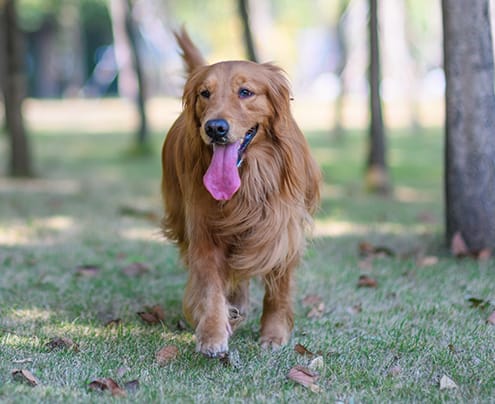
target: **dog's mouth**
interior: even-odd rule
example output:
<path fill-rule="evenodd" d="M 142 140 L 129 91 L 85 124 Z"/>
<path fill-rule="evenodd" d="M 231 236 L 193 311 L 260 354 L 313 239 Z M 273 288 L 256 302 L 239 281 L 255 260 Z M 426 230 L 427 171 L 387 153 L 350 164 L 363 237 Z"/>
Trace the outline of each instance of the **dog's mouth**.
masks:
<path fill-rule="evenodd" d="M 217 200 L 230 200 L 240 186 L 240 178 L 238 170 L 243 161 L 245 152 L 257 133 L 259 125 L 257 124 L 248 130 L 242 140 L 237 142 L 224 144 L 216 143 L 213 144 L 213 155 L 209 166 L 203 178 L 203 182 L 206 188 L 213 197 Z"/>
<path fill-rule="evenodd" d="M 246 133 L 240 146 L 238 150 L 238 154 L 237 167 L 240 167 L 243 161 L 244 153 L 253 139 L 257 133 L 259 125 L 257 123 L 256 125 L 249 129 Z"/>

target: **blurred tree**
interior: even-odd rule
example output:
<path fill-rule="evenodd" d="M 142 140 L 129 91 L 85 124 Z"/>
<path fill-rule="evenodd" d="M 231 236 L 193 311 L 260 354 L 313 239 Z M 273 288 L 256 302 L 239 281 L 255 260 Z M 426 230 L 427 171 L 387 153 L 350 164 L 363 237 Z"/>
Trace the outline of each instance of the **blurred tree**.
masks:
<path fill-rule="evenodd" d="M 14 0 L 2 0 L 0 4 L 0 41 L 0 56 L 2 89 L 4 97 L 5 118 L 7 131 L 10 143 L 9 175 L 17 177 L 28 177 L 33 175 L 32 162 L 29 143 L 24 124 L 22 112 L 22 106 L 25 95 L 26 77 L 24 70 L 24 54 L 23 38 L 18 26 L 16 10 L 16 4 Z"/>
<path fill-rule="evenodd" d="M 349 0 L 339 0 L 339 8 L 337 20 L 336 34 L 340 53 L 338 64 L 336 68 L 336 73 L 340 79 L 340 90 L 335 102 L 335 121 L 334 132 L 336 137 L 339 138 L 343 136 L 344 131 L 342 121 L 343 123 L 344 98 L 347 91 L 347 81 L 344 72 L 347 62 L 347 45 L 345 35 L 345 15 L 349 4 Z"/>
<path fill-rule="evenodd" d="M 490 24 L 490 15 L 489 0 L 473 0 L 469 2 L 454 0 L 442 0 L 442 7 L 444 31 L 444 66 L 446 77 L 446 145 L 445 149 L 446 229 L 447 240 L 450 241 L 456 233 L 460 232 L 468 247 L 473 251 L 485 248 L 495 248 L 495 118 L 494 65 Z"/>
<path fill-rule="evenodd" d="M 384 194 L 388 193 L 390 189 L 388 170 L 386 162 L 386 154 L 385 137 L 380 94 L 380 64 L 379 49 L 378 26 L 378 7 L 377 0 L 369 0 L 369 74 L 370 96 L 370 109 L 371 117 L 369 131 L 369 146 L 366 170 L 366 186 L 369 191 Z"/>
<path fill-rule="evenodd" d="M 138 108 L 139 116 L 139 126 L 136 135 L 136 144 L 138 152 L 147 152 L 149 140 L 147 119 L 145 105 L 146 100 L 145 93 L 144 76 L 136 42 L 137 33 L 131 11 L 132 5 L 130 0 L 110 0 L 109 4 L 114 38 L 115 54 L 119 70 L 119 92 L 122 96 L 126 96 L 135 101 Z"/>
<path fill-rule="evenodd" d="M 238 0 L 238 7 L 239 13 L 243 27 L 243 33 L 244 41 L 247 53 L 248 59 L 254 62 L 258 62 L 258 59 L 251 30 L 249 14 L 249 0 Z"/>

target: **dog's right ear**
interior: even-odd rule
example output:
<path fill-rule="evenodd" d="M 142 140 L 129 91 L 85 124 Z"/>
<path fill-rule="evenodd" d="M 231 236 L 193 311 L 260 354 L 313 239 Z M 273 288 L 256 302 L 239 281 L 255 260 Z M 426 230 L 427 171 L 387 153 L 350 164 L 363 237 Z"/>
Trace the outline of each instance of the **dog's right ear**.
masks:
<path fill-rule="evenodd" d="M 186 65 L 187 73 L 190 74 L 198 67 L 203 66 L 207 64 L 203 56 L 199 50 L 196 46 L 192 41 L 184 27 L 182 27 L 180 31 L 175 31 L 174 34 L 178 44 L 182 51 L 182 56 L 184 61 Z"/>

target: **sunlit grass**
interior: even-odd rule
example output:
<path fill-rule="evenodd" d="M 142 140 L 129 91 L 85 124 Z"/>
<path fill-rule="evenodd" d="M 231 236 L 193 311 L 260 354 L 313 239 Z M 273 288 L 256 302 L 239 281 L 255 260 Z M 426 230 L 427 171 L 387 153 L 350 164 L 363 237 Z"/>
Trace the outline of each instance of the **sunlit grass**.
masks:
<path fill-rule="evenodd" d="M 230 366 L 196 355 L 193 330 L 180 328 L 182 291 L 187 277 L 174 247 L 161 238 L 158 221 L 161 214 L 159 149 L 162 141 L 162 130 L 153 134 L 151 158 L 126 155 L 132 136 L 127 132 L 90 127 L 92 135 L 63 128 L 35 132 L 33 140 L 38 178 L 26 182 L 0 179 L 0 402 L 110 402 L 110 396 L 89 391 L 87 385 L 96 378 L 113 377 L 119 384 L 138 378 L 140 390 L 119 401 L 146 402 L 492 402 L 495 392 L 495 328 L 484 322 L 494 307 L 495 268 L 493 261 L 458 260 L 451 257 L 443 237 L 442 134 L 437 128 L 414 133 L 403 130 L 390 130 L 388 146 L 393 193 L 387 198 L 365 194 L 362 181 L 367 137 L 364 130 L 347 131 L 340 140 L 321 128 L 321 122 L 308 117 L 308 138 L 324 173 L 323 199 L 303 263 L 297 272 L 294 299 L 296 322 L 291 344 L 278 352 L 263 352 L 258 345 L 262 292 L 260 282 L 253 281 L 251 311 L 246 323 L 233 336 L 230 347 L 240 356 L 238 366 Z M 294 364 L 307 365 L 308 360 L 292 351 L 295 342 L 323 355 L 323 366 L 319 371 L 321 392 L 316 394 L 287 380 L 286 375 Z M 163 305 L 166 320 L 155 326 L 146 325 L 135 313 L 155 304 Z M 387 247 L 394 255 L 373 257 L 368 263 L 359 253 L 360 242 Z M 28 368 L 42 383 L 34 388 L 12 380 L 11 371 L 15 368 Z M 163 345 L 174 344 L 180 349 L 177 359 L 162 367 L 157 364 L 155 354 Z M 54 337 L 67 337 L 79 345 L 79 350 L 50 350 L 46 344 Z M 311 309 L 302 302 L 309 293 L 319 295 L 323 304 L 320 317 L 307 317 Z M 132 261 L 145 263 L 149 271 L 133 277 L 123 271 Z M 357 288 L 357 280 L 362 273 L 377 279 L 377 288 Z M 440 392 L 438 380 L 447 374 L 459 388 Z M 91 265 L 98 269 L 93 276 L 78 273 L 78 266 Z M 486 307 L 472 308 L 467 298 L 473 297 L 489 302 Z M 421 257 L 434 256 L 433 265 L 421 266 Z M 122 320 L 115 328 L 104 325 L 113 318 Z M 5 144 L 0 145 L 0 161 L 5 161 Z M 395 375 L 389 374 L 392 367 L 399 369 Z"/>

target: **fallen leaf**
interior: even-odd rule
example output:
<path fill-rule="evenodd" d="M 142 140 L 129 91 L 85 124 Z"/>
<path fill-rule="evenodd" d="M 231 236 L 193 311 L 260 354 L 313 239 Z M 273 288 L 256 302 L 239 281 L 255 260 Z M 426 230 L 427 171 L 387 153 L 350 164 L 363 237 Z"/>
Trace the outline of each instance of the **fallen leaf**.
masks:
<path fill-rule="evenodd" d="M 467 300 L 470 304 L 472 308 L 486 309 L 489 305 L 490 307 L 490 301 L 474 297 L 471 297 L 467 298 Z"/>
<path fill-rule="evenodd" d="M 322 302 L 322 298 L 319 296 L 315 294 L 309 294 L 304 297 L 302 301 L 302 304 L 307 307 L 310 306 L 314 306 L 319 304 Z"/>
<path fill-rule="evenodd" d="M 419 267 L 427 267 L 431 266 L 436 265 L 439 261 L 438 257 L 434 256 L 425 256 L 420 258 L 416 261 L 416 265 Z"/>
<path fill-rule="evenodd" d="M 156 352 L 156 360 L 159 365 L 162 366 L 176 359 L 177 356 L 179 351 L 177 346 L 173 345 L 166 345 Z"/>
<path fill-rule="evenodd" d="M 487 317 L 486 323 L 491 325 L 495 325 L 495 311 L 493 311 L 488 318 Z"/>
<path fill-rule="evenodd" d="M 456 257 L 464 257 L 469 255 L 469 250 L 462 236 L 461 232 L 457 231 L 453 236 L 451 242 L 451 250 L 452 254 Z"/>
<path fill-rule="evenodd" d="M 135 393 L 140 387 L 140 385 L 139 380 L 135 379 L 124 383 L 124 388 L 127 392 L 131 393 Z"/>
<path fill-rule="evenodd" d="M 396 366 L 393 366 L 389 369 L 388 374 L 389 375 L 393 377 L 399 376 L 402 372 L 402 370 L 400 366 L 398 365 L 394 365 Z"/>
<path fill-rule="evenodd" d="M 14 369 L 11 373 L 14 379 L 14 380 L 25 383 L 29 385 L 34 387 L 40 384 L 40 382 L 29 370 L 23 369 Z"/>
<path fill-rule="evenodd" d="M 294 351 L 301 355 L 306 356 L 314 356 L 314 353 L 310 351 L 304 346 L 298 343 L 294 346 Z"/>
<path fill-rule="evenodd" d="M 140 276 L 148 272 L 149 272 L 149 268 L 146 264 L 139 262 L 134 262 L 129 264 L 122 269 L 122 272 L 126 275 L 130 277 L 135 277 Z"/>
<path fill-rule="evenodd" d="M 324 360 L 322 356 L 317 356 L 311 360 L 308 366 L 309 369 L 313 371 L 316 371 L 322 369 L 324 365 Z"/>
<path fill-rule="evenodd" d="M 387 256 L 392 257 L 396 255 L 394 251 L 391 249 L 387 247 L 383 246 L 375 246 L 370 243 L 366 242 L 362 242 L 360 243 L 359 244 L 359 252 L 361 256 L 370 256 L 374 257 L 379 256 Z"/>
<path fill-rule="evenodd" d="M 301 365 L 297 365 L 290 369 L 287 378 L 310 389 L 311 391 L 316 392 L 320 392 L 320 387 L 315 383 L 318 378 L 318 374 L 315 372 Z"/>
<path fill-rule="evenodd" d="M 163 321 L 164 321 L 165 317 L 164 311 L 162 307 L 159 305 L 155 305 L 151 307 L 145 307 L 146 311 L 136 313 L 141 317 L 142 320 L 148 324 L 152 325 L 157 324 Z"/>
<path fill-rule="evenodd" d="M 458 388 L 457 384 L 451 379 L 448 376 L 444 375 L 443 375 L 440 380 L 439 384 L 440 386 L 440 390 L 450 389 L 454 389 Z"/>
<path fill-rule="evenodd" d="M 325 307 L 324 303 L 320 303 L 316 306 L 312 307 L 312 308 L 307 315 L 308 318 L 319 318 L 323 315 Z"/>
<path fill-rule="evenodd" d="M 378 282 L 373 278 L 367 275 L 360 275 L 357 285 L 359 287 L 365 287 L 376 288 L 378 284 Z"/>
<path fill-rule="evenodd" d="M 88 388 L 94 391 L 104 391 L 108 390 L 112 396 L 122 397 L 126 396 L 126 392 L 119 386 L 117 382 L 111 378 L 98 378 L 89 383 Z"/>
<path fill-rule="evenodd" d="M 117 319 L 112 319 L 106 322 L 105 322 L 104 326 L 110 328 L 115 328 L 121 325 L 122 324 L 122 320 L 119 318 L 115 318 Z"/>
<path fill-rule="evenodd" d="M 72 341 L 71 339 L 63 337 L 55 337 L 57 338 L 52 338 L 50 341 L 45 344 L 50 350 L 51 351 L 58 349 L 60 350 L 61 349 L 72 350 L 75 352 L 79 352 L 79 348 L 78 344 Z"/>
<path fill-rule="evenodd" d="M 352 306 L 347 308 L 347 312 L 351 314 L 351 315 L 355 315 L 361 313 L 362 311 L 362 304 L 360 303 L 358 303 Z"/>
<path fill-rule="evenodd" d="M 359 269 L 363 271 L 371 271 L 373 268 L 373 264 L 372 259 L 369 258 L 371 257 L 367 257 L 364 259 L 359 261 L 358 264 Z"/>
<path fill-rule="evenodd" d="M 89 264 L 85 264 L 77 267 L 76 268 L 76 275 L 84 277 L 94 277 L 99 275 L 101 270 L 99 266 Z"/>

